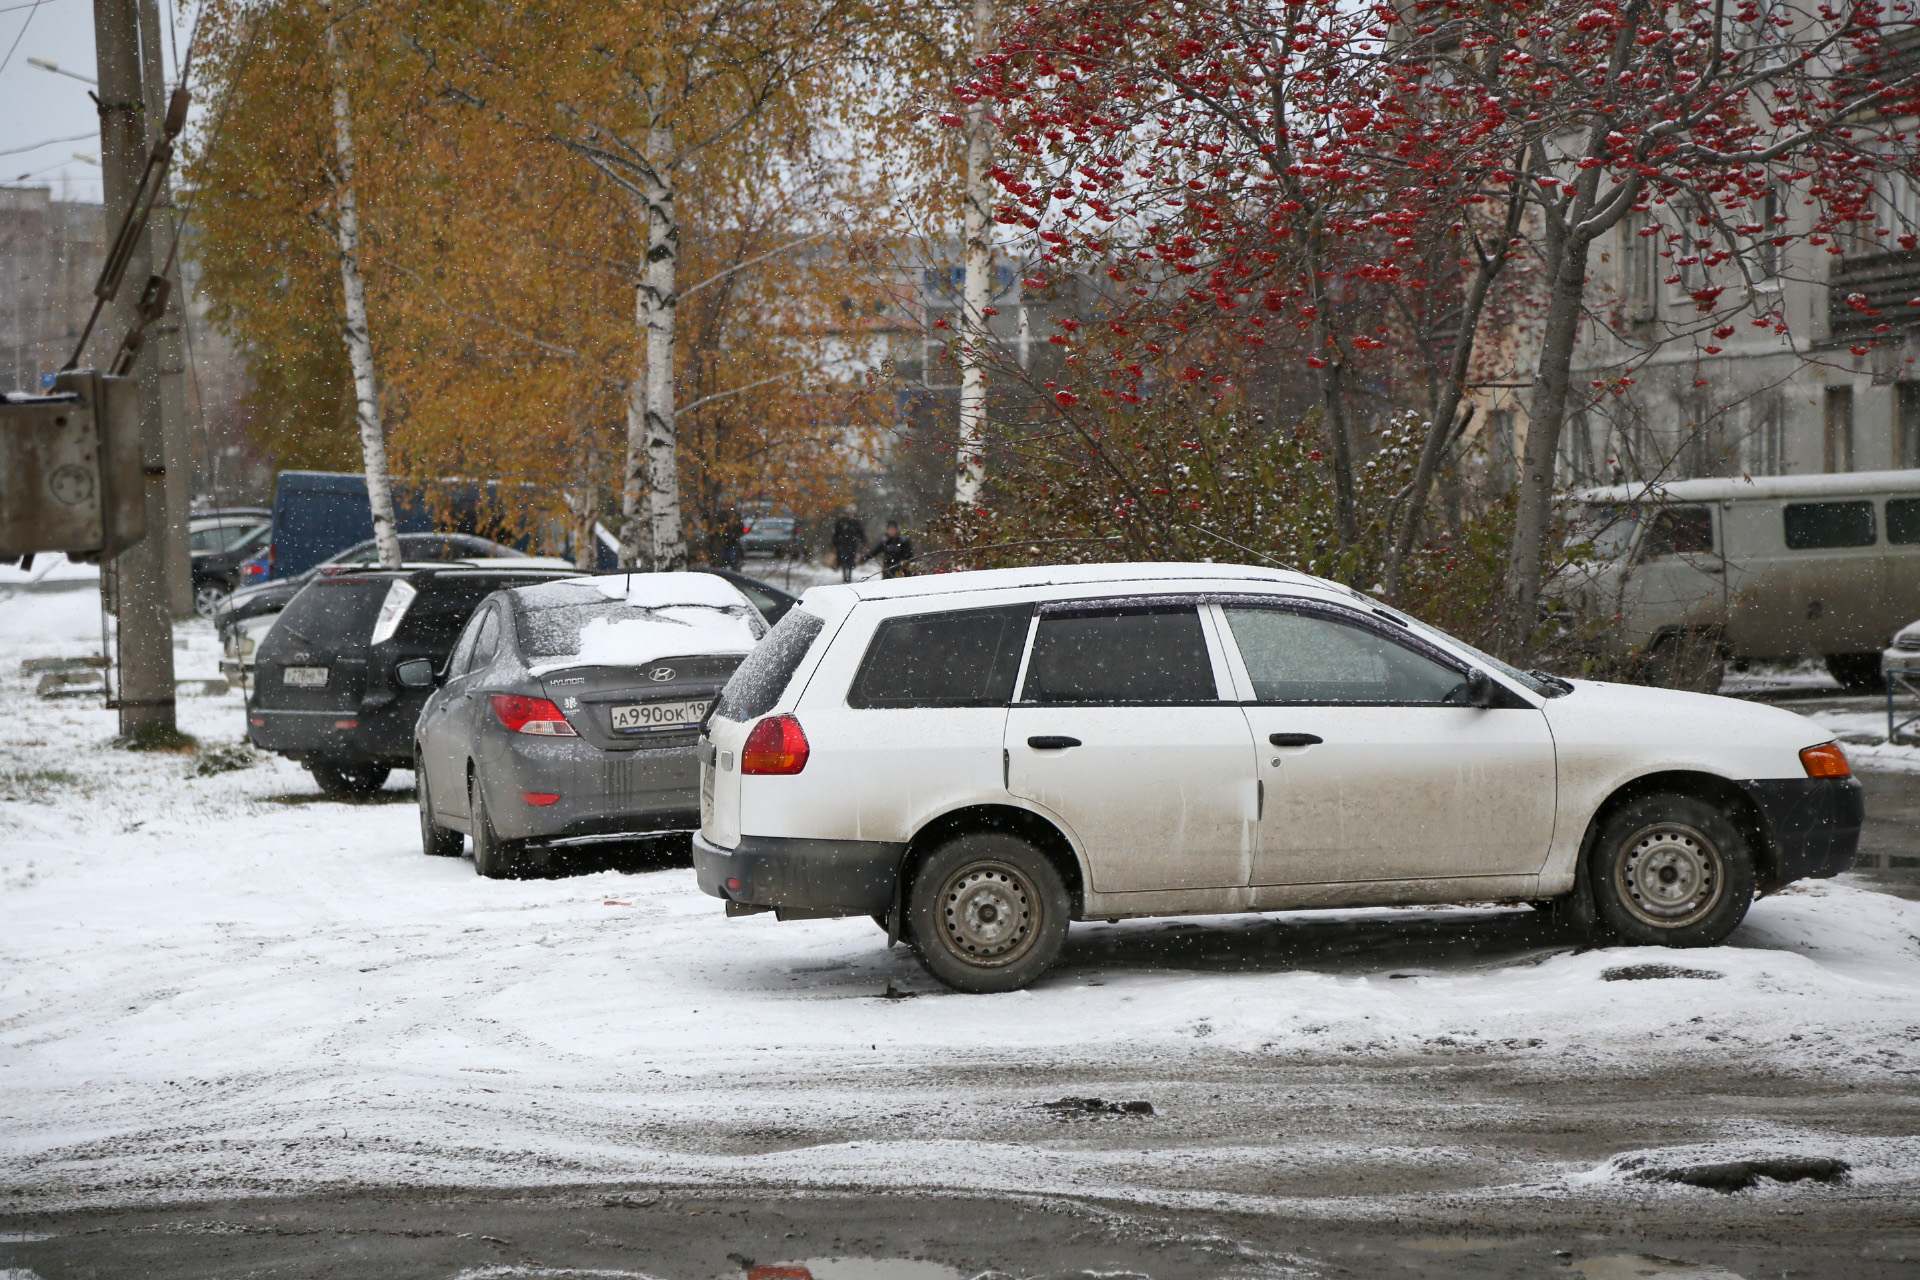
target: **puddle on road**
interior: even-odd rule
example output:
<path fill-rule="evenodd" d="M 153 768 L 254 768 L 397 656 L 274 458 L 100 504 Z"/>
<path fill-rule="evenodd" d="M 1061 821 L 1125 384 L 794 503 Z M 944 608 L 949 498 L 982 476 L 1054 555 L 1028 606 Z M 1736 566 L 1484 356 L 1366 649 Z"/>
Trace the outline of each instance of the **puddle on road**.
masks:
<path fill-rule="evenodd" d="M 1620 1254 L 1573 1260 L 1569 1265 L 1570 1270 L 1591 1280 L 1745 1280 L 1740 1275 L 1716 1266 L 1644 1255 Z"/>
<path fill-rule="evenodd" d="M 969 1273 L 928 1261 L 899 1258 L 830 1257 L 780 1263 L 756 1264 L 747 1270 L 747 1280 L 964 1280 Z"/>

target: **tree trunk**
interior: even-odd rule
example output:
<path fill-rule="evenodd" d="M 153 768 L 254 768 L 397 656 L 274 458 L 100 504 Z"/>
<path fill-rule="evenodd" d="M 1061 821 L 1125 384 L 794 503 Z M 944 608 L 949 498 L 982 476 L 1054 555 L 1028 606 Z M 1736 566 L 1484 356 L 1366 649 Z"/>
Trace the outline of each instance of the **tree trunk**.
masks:
<path fill-rule="evenodd" d="M 355 167 L 346 62 L 336 22 L 327 10 L 326 42 L 333 83 L 333 112 L 336 170 L 334 177 L 336 228 L 345 311 L 344 337 L 354 379 L 356 410 L 378 559 L 383 567 L 398 568 L 402 560 L 395 519 L 380 402 L 378 377 L 370 335 L 360 255 L 361 243 L 354 184 Z"/>
<path fill-rule="evenodd" d="M 654 181 L 648 194 L 649 249 L 642 293 L 646 327 L 645 433 L 650 486 L 649 514 L 650 566 L 656 570 L 681 570 L 688 561 L 682 524 L 675 415 L 675 325 L 677 309 L 677 258 L 679 235 L 672 182 L 664 163 L 674 144 L 671 126 L 657 125 L 649 133 L 648 152 L 653 164 Z"/>
<path fill-rule="evenodd" d="M 988 185 L 991 127 L 984 102 L 976 101 L 967 110 L 963 221 L 965 276 L 959 330 L 960 397 L 954 497 L 959 506 L 978 506 L 984 481 L 987 393 L 984 362 L 988 335 L 985 312 L 990 298 L 991 228 L 988 211 L 991 195 Z M 989 52 L 994 13 L 992 0 L 973 0 L 973 53 L 976 60 Z"/>
<path fill-rule="evenodd" d="M 1557 448 L 1565 416 L 1571 376 L 1570 371 L 1581 316 L 1590 239 L 1582 235 L 1563 243 L 1552 281 L 1523 452 L 1508 576 L 1508 609 L 1501 643 L 1511 656 L 1519 656 L 1534 629 L 1545 566 L 1545 540 L 1550 519 Z"/>
<path fill-rule="evenodd" d="M 628 386 L 626 400 L 626 445 L 621 492 L 622 523 L 619 533 L 619 567 L 630 570 L 650 561 L 651 544 L 648 511 L 650 496 L 646 412 L 646 363 L 644 354 Z M 647 325 L 646 287 L 643 283 L 635 289 L 635 325 L 644 337 Z"/>

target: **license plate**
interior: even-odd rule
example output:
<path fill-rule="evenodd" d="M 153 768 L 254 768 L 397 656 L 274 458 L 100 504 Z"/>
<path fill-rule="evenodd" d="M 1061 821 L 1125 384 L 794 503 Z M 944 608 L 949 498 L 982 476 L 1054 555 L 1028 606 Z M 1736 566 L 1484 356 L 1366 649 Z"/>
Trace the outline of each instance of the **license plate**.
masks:
<path fill-rule="evenodd" d="M 285 667 L 282 674 L 283 685 L 312 688 L 324 687 L 327 683 L 330 669 L 326 667 Z"/>
<path fill-rule="evenodd" d="M 711 699 L 676 702 L 655 702 L 611 707 L 612 728 L 617 731 L 636 731 L 665 728 L 697 726 L 711 706 Z"/>

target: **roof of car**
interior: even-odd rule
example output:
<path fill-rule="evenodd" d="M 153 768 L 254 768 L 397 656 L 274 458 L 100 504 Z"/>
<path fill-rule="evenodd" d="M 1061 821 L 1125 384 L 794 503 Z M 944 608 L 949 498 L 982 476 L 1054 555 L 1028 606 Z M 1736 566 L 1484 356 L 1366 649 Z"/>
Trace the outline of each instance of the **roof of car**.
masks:
<path fill-rule="evenodd" d="M 1897 490 L 1920 491 L 1920 469 L 1892 470 L 1730 478 L 1705 478 L 1626 484 L 1579 490 L 1568 496 L 1577 502 L 1699 502 L 1748 498 L 1775 498 L 1852 496 Z"/>
<path fill-rule="evenodd" d="M 843 586 L 816 587 L 807 593 L 845 591 L 862 600 L 892 599 L 1024 587 L 1047 586 L 1149 585 L 1161 590 L 1197 583 L 1260 583 L 1293 588 L 1315 588 L 1349 594 L 1348 587 L 1286 569 L 1208 562 L 1127 562 L 1042 566 L 935 574 L 885 580 L 870 580 Z"/>

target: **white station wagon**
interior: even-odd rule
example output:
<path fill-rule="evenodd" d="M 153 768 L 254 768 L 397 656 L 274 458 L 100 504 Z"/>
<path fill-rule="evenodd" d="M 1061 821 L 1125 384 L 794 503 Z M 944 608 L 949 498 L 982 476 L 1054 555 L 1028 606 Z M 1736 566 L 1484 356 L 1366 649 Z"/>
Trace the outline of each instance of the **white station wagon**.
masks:
<path fill-rule="evenodd" d="M 1016 990 L 1040 977 L 1061 953 L 1070 920 L 1469 901 L 1527 901 L 1627 944 L 1717 944 L 1741 921 L 1754 894 L 1849 867 L 1865 810 L 1844 754 L 1814 722 L 1777 708 L 1691 693 L 1523 673 L 1342 585 L 1283 571 L 1215 564 L 1122 564 L 972 572 L 811 589 L 727 683 L 700 744 L 702 828 L 693 845 L 699 885 L 737 915 L 774 909 L 782 919 L 870 914 L 945 983 L 968 992 Z"/>

